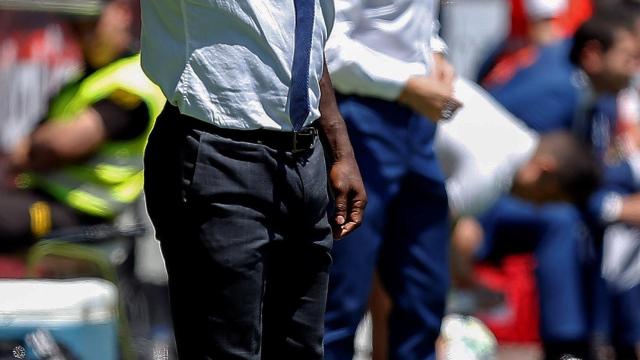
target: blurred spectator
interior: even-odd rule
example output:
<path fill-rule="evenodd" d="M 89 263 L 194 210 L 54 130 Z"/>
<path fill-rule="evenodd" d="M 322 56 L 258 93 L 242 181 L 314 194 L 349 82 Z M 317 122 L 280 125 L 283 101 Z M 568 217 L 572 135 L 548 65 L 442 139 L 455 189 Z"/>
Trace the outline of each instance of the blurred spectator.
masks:
<path fill-rule="evenodd" d="M 592 15 L 592 0 L 511 0 L 511 30 L 509 36 L 510 41 L 520 41 L 539 44 L 544 44 L 549 38 L 549 32 L 552 32 L 555 37 L 571 37 L 577 28 Z"/>
<path fill-rule="evenodd" d="M 158 88 L 145 77 L 139 65 L 139 56 L 130 53 L 131 35 L 130 28 L 134 21 L 129 3 L 125 0 L 106 1 L 102 11 L 98 17 L 76 16 L 71 23 L 81 45 L 85 65 L 84 70 L 76 80 L 66 85 L 52 101 L 47 118 L 31 134 L 20 141 L 9 156 L 9 166 L 16 173 L 22 173 L 18 178 L 19 189 L 3 189 L 0 196 L 0 249 L 5 250 L 27 246 L 53 229 L 109 221 L 138 198 L 142 190 L 142 153 L 154 118 L 160 112 L 164 99 Z"/>
<path fill-rule="evenodd" d="M 0 10 L 0 154 L 10 152 L 16 146 L 18 141 L 29 133 L 46 112 L 49 99 L 80 70 L 82 55 L 72 31 L 60 17 L 53 14 Z"/>
<path fill-rule="evenodd" d="M 541 47 L 552 45 L 563 39 L 569 38 L 581 23 L 590 17 L 592 10 L 591 0 L 511 0 L 511 29 L 507 37 L 490 55 L 481 67 L 478 76 L 479 82 L 488 87 L 506 82 L 518 71 L 536 62 L 540 56 L 549 57 L 549 54 L 541 54 Z M 564 53 L 559 56 L 564 58 Z"/>
<path fill-rule="evenodd" d="M 329 286 L 325 327 L 325 352 L 328 360 L 353 358 L 356 329 L 366 309 L 373 275 L 376 268 L 394 304 L 394 310 L 390 315 L 388 357 L 402 359 L 430 359 L 434 357 L 435 345 L 444 313 L 449 281 L 448 265 L 449 231 L 448 205 L 443 175 L 433 150 L 433 140 L 438 120 L 450 118 L 461 105 L 453 95 L 454 70 L 442 54 L 446 47 L 438 35 L 437 15 L 440 1 L 428 0 L 393 1 L 389 2 L 336 0 L 336 23 L 326 47 L 327 61 L 334 85 L 338 92 L 338 103 L 346 124 L 368 195 L 368 219 L 349 239 L 334 244 L 332 252 L 333 264 Z"/>
<path fill-rule="evenodd" d="M 539 48 L 531 63 L 516 69 L 511 76 L 489 83 L 489 90 L 505 107 L 532 129 L 544 134 L 556 130 L 573 131 L 589 144 L 599 158 L 603 158 L 609 143 L 610 129 L 615 120 L 615 113 L 610 112 L 607 98 L 626 87 L 636 68 L 638 46 L 632 34 L 631 27 L 623 13 L 618 16 L 599 15 L 582 26 L 576 35 L 574 43 L 567 41 L 559 41 Z M 566 203 L 549 204 L 541 206 L 512 197 L 503 197 L 497 204 L 479 218 L 479 225 L 467 227 L 463 235 L 474 234 L 484 237 L 479 258 L 498 260 L 507 254 L 534 250 L 537 262 L 536 273 L 540 297 L 541 313 L 541 335 L 547 359 L 558 359 L 565 353 L 586 358 L 590 333 L 589 296 L 584 285 L 589 279 L 585 271 L 585 252 L 587 229 L 583 214 L 579 208 Z M 471 227 L 482 231 L 467 231 Z M 467 240 L 461 243 L 474 243 Z"/>
<path fill-rule="evenodd" d="M 435 139 L 435 150 L 447 176 L 447 189 L 451 212 L 457 216 L 477 213 L 490 206 L 501 192 L 510 191 L 516 196 L 539 204 L 556 201 L 570 201 L 582 204 L 598 184 L 599 165 L 590 150 L 567 131 L 539 136 L 522 124 L 489 98 L 482 90 L 462 79 L 457 79 L 454 84 L 455 93 L 459 100 L 465 104 L 450 121 L 441 124 Z M 471 274 L 473 256 L 482 240 L 482 228 L 474 234 L 459 235 L 453 239 L 457 252 L 452 259 L 458 286 L 474 286 Z M 391 304 L 377 278 L 374 282 L 374 292 L 370 301 L 375 339 L 374 348 L 374 359 L 386 357 L 386 323 Z M 470 228 L 465 224 L 472 221 L 462 219 L 457 228 L 457 234 Z"/>
<path fill-rule="evenodd" d="M 597 249 L 603 261 L 597 263 L 602 270 L 602 277 L 598 277 L 599 285 L 598 331 L 612 344 L 619 359 L 633 359 L 640 358 L 640 296 L 640 233 L 637 228 L 640 223 L 640 151 L 639 145 L 640 123 L 640 101 L 637 81 L 635 79 L 631 86 L 625 90 L 616 98 L 610 97 L 607 104 L 613 112 L 617 111 L 616 122 L 610 127 L 611 133 L 608 150 L 604 158 L 606 171 L 603 186 L 590 200 L 590 210 L 599 237 L 602 241 Z M 626 13 L 632 14 L 636 36 L 640 36 L 640 3 L 630 1 L 625 4 Z"/>
<path fill-rule="evenodd" d="M 465 105 L 452 120 L 441 124 L 436 136 L 435 149 L 447 178 L 447 192 L 452 213 L 457 216 L 482 214 L 503 192 L 510 192 L 518 197 L 536 203 L 564 201 L 580 204 L 584 203 L 599 183 L 599 164 L 586 146 L 566 130 L 540 136 L 506 111 L 481 89 L 459 78 L 455 83 L 455 94 Z"/>

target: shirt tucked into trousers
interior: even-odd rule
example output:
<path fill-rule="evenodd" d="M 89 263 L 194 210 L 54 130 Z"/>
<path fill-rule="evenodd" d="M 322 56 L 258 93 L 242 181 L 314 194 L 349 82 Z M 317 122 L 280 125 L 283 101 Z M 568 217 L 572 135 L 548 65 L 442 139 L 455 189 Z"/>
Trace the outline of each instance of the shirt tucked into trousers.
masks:
<path fill-rule="evenodd" d="M 161 87 L 169 103 L 159 118 L 149 140 L 145 156 L 145 188 L 148 210 L 161 245 L 169 277 L 169 289 L 179 359 L 188 360 L 323 359 L 323 326 L 332 240 L 327 214 L 329 199 L 324 151 L 313 124 L 319 117 L 320 80 L 324 63 L 323 48 L 333 23 L 333 2 L 329 0 L 262 1 L 142 0 L 142 64 L 148 76 Z"/>
<path fill-rule="evenodd" d="M 190 126 L 191 122 L 174 107 L 167 105 L 150 137 L 145 158 L 145 167 L 147 206 L 161 244 L 169 276 L 169 283 L 178 352 L 181 359 L 322 359 L 323 320 L 330 263 L 331 231 L 326 215 L 329 202 L 325 162 L 322 145 L 317 139 L 314 148 L 299 154 L 271 148 L 267 145 L 238 141 L 217 134 L 213 125 L 208 130 Z"/>

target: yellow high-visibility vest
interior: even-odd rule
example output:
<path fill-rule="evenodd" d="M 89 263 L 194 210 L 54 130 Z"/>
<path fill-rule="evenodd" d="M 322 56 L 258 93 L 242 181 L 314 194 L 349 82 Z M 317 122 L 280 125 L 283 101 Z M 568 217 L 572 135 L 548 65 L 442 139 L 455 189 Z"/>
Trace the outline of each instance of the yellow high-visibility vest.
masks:
<path fill-rule="evenodd" d="M 143 155 L 148 135 L 165 102 L 165 98 L 160 89 L 148 79 L 141 69 L 139 54 L 116 61 L 100 69 L 75 85 L 67 88 L 53 100 L 48 121 L 70 121 L 94 104 L 111 96 L 118 91 L 137 96 L 146 104 L 149 111 L 149 125 L 145 132 L 136 138 L 123 141 L 110 140 L 101 146 L 92 157 L 80 163 L 66 166 L 58 170 L 44 173 L 30 173 L 25 176 L 27 186 L 43 190 L 59 201 L 89 215 L 106 218 L 111 218 L 120 213 L 122 209 L 136 200 L 141 194 L 143 187 Z"/>

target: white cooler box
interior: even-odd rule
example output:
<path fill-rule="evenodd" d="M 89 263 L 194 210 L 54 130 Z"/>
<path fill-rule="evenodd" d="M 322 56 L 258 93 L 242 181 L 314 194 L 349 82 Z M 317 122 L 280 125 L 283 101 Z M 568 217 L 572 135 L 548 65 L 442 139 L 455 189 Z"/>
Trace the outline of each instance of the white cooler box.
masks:
<path fill-rule="evenodd" d="M 117 289 L 112 283 L 99 279 L 47 280 L 15 280 L 0 280 L 0 340 L 23 340 L 26 335 L 40 329 L 47 330 L 53 337 L 57 343 L 66 348 L 77 358 L 83 360 L 114 360 L 118 359 L 117 320 L 117 306 L 118 300 Z"/>

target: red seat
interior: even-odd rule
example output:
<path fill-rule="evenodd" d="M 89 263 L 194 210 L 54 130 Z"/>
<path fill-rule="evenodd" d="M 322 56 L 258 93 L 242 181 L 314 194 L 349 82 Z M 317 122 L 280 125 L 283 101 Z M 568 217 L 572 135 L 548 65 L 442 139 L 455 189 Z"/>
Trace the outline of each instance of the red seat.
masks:
<path fill-rule="evenodd" d="M 534 276 L 535 260 L 532 254 L 507 256 L 499 267 L 487 264 L 476 265 L 476 277 L 481 284 L 494 291 L 503 293 L 505 297 L 505 304 L 481 313 L 476 314 L 493 332 L 500 343 L 539 343 L 539 306 L 535 275 Z"/>

